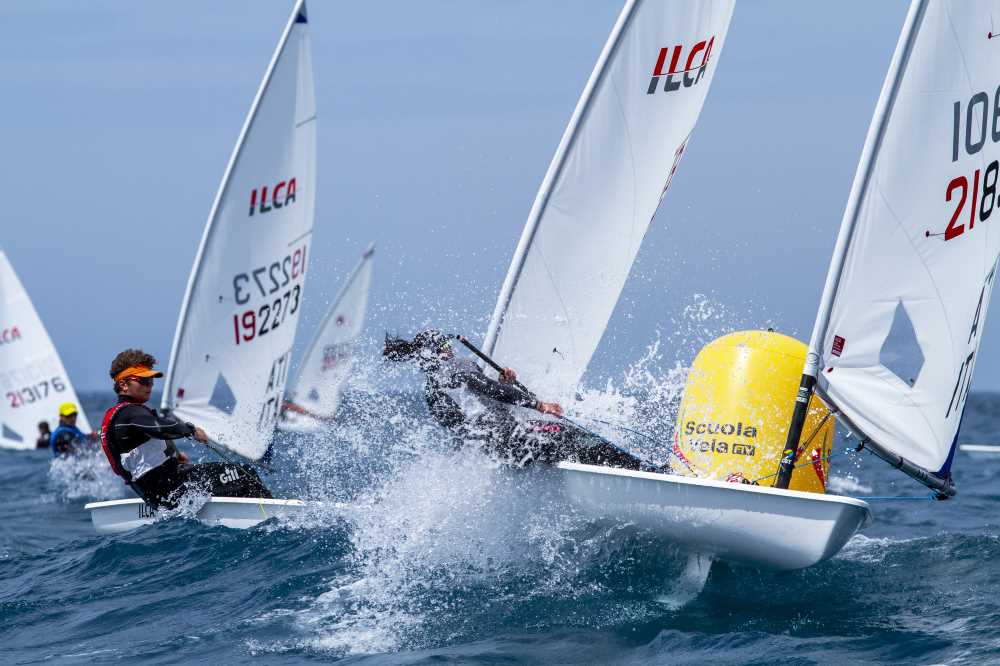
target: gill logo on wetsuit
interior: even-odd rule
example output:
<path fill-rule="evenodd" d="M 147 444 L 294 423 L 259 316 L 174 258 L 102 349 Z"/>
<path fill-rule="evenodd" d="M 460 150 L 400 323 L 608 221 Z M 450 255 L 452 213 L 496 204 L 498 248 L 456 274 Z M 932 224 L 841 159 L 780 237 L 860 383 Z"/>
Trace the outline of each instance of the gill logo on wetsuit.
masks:
<path fill-rule="evenodd" d="M 229 483 L 237 481 L 240 477 L 238 471 L 234 468 L 228 468 L 221 474 L 220 474 L 219 478 L 222 483 Z"/>

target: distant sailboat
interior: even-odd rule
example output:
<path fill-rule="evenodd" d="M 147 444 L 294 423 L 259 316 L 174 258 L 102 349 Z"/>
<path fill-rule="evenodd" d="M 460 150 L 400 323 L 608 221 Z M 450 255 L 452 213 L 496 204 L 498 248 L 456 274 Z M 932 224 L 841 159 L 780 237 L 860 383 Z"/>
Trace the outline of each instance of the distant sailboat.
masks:
<path fill-rule="evenodd" d="M 58 406 L 66 401 L 79 405 L 79 400 L 60 358 L 26 291 L 4 252 L 0 249 L 0 388 L 3 392 L 3 400 L 0 404 L 0 448 L 23 449 L 35 449 L 38 432 L 38 424 L 45 420 L 53 430 L 58 424 Z M 77 426 L 86 433 L 92 429 L 82 408 L 78 413 Z"/>
<path fill-rule="evenodd" d="M 752 486 L 563 463 L 569 493 L 597 516 L 616 516 L 653 529 L 695 551 L 781 570 L 805 567 L 832 557 L 870 517 L 868 505 L 857 499 L 787 490 L 810 394 L 815 390 L 864 447 L 947 498 L 954 493 L 951 472 L 956 440 L 966 402 L 1000 254 L 1000 234 L 989 221 L 997 202 L 1000 132 L 993 121 L 1000 116 L 1000 47 L 991 30 L 1000 14 L 1000 3 L 949 3 L 937 0 L 915 0 L 910 7 L 870 128 L 830 266 L 775 487 Z"/>
<path fill-rule="evenodd" d="M 302 301 L 313 226 L 316 176 L 316 117 L 308 24 L 304 0 L 297 0 L 245 122 L 212 207 L 190 277 L 176 330 L 161 408 L 202 427 L 216 446 L 249 460 L 260 460 L 266 453 L 277 422 Z M 140 499 L 87 505 L 99 530 L 129 529 L 153 518 Z M 247 501 L 213 500 L 202 510 L 207 521 L 240 526 Z M 250 513 L 260 519 L 301 506 L 296 500 L 251 500 Z"/>
<path fill-rule="evenodd" d="M 365 252 L 336 297 L 304 354 L 291 387 L 279 427 L 284 430 L 297 431 L 317 431 L 333 418 L 339 405 L 343 386 L 353 366 L 358 343 L 363 330 L 372 275 L 374 248 L 372 244 Z"/>

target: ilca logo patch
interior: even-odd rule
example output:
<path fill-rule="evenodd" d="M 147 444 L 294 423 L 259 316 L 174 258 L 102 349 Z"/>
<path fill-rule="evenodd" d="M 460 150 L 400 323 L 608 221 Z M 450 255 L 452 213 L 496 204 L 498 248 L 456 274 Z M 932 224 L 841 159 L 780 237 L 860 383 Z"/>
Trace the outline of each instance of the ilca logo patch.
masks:
<path fill-rule="evenodd" d="M 653 73 L 647 89 L 647 94 L 652 95 L 660 89 L 667 93 L 679 90 L 682 86 L 688 88 L 698 84 L 704 75 L 708 66 L 715 38 L 713 35 L 710 39 L 700 41 L 687 49 L 681 44 L 660 49 L 653 69 Z M 665 78 L 662 89 L 660 85 L 661 78 Z M 686 52 L 686 58 L 682 58 Z"/>
<path fill-rule="evenodd" d="M 255 213 L 264 214 L 273 210 L 280 209 L 294 202 L 296 198 L 296 178 L 293 177 L 287 181 L 280 181 L 271 188 L 267 186 L 252 190 L 250 199 L 249 216 L 253 216 Z"/>

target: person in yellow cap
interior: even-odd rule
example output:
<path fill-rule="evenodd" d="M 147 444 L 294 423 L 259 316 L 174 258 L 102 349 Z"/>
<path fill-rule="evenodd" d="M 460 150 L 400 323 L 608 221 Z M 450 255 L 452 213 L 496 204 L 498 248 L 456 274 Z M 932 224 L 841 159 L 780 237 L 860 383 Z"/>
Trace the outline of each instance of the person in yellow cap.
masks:
<path fill-rule="evenodd" d="M 84 434 L 76 425 L 78 410 L 76 404 L 69 402 L 64 402 L 59 407 L 59 426 L 50 434 L 50 446 L 54 457 L 66 457 L 86 448 L 88 441 L 93 441 L 97 438 L 95 433 Z"/>
<path fill-rule="evenodd" d="M 183 493 L 196 489 L 218 496 L 272 498 L 271 494 L 251 466 L 238 464 L 214 462 L 194 465 L 173 443 L 176 439 L 191 438 L 200 443 L 208 443 L 208 436 L 200 427 L 179 420 L 168 414 L 158 414 L 144 404 L 150 399 L 154 379 L 162 377 L 163 373 L 153 368 L 157 359 L 140 349 L 127 349 L 116 356 L 111 365 L 109 373 L 120 401 L 106 411 L 100 431 L 101 445 L 114 471 L 149 505 L 173 507 Z"/>

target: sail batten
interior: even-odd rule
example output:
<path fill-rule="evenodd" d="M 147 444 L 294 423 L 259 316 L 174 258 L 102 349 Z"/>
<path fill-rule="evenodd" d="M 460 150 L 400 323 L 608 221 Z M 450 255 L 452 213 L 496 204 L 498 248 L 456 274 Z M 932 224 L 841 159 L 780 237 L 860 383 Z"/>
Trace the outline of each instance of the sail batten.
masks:
<path fill-rule="evenodd" d="M 576 387 L 600 341 L 648 228 L 669 185 L 703 105 L 723 44 L 734 4 L 729 0 L 676 3 L 629 0 L 624 6 L 590 76 L 536 196 L 495 307 L 484 345 L 485 351 L 516 370 L 537 390 L 564 392 Z"/>
<path fill-rule="evenodd" d="M 940 478 L 948 477 L 1000 255 L 1000 235 L 989 219 L 998 206 L 996 190 L 1000 164 L 1000 131 L 990 126 L 1000 114 L 1000 53 L 984 26 L 983 17 L 1000 14 L 1000 2 L 949 4 L 938 0 L 915 0 L 911 5 L 872 122 L 844 216 L 812 336 L 805 374 L 817 377 L 817 389 L 851 427 L 886 453 L 880 457 L 911 466 L 910 473 L 920 479 L 923 470 Z"/>
<path fill-rule="evenodd" d="M 252 103 L 211 208 L 188 283 L 176 329 L 162 404 L 163 408 L 200 425 L 221 446 L 248 459 L 259 459 L 267 450 L 283 395 L 308 263 L 315 197 L 315 104 L 305 0 L 297 0 Z"/>

